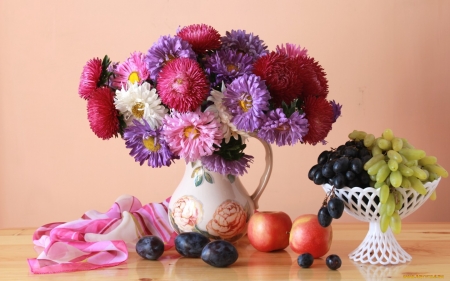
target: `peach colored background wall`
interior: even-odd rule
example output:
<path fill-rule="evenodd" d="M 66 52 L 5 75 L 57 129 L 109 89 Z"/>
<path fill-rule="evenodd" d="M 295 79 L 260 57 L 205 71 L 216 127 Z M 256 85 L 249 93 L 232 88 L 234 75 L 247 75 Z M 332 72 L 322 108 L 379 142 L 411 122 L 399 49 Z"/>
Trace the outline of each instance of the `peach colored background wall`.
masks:
<path fill-rule="evenodd" d="M 378 135 L 388 127 L 431 155 L 436 155 L 443 166 L 450 170 L 449 136 L 450 124 L 450 1 L 441 0 L 373 1 L 300 1 L 296 0 L 159 1 L 106 1 L 76 0 L 66 1 L 0 0 L 0 228 L 36 226 L 51 222 L 74 220 L 90 208 L 105 212 L 118 196 L 126 193 L 134 195 L 144 203 L 163 200 L 172 193 L 185 168 L 180 160 L 172 168 L 152 169 L 135 163 L 121 139 L 102 141 L 91 132 L 86 116 L 86 102 L 78 97 L 77 91 L 81 70 L 87 60 L 107 54 L 115 61 L 124 61 L 132 51 L 145 51 L 162 35 L 175 34 L 177 27 L 195 23 L 204 23 L 214 26 L 221 34 L 230 29 L 244 29 L 260 36 L 272 50 L 279 44 L 288 42 L 303 45 L 322 65 L 328 74 L 330 93 L 329 97 L 343 104 L 343 116 L 335 125 L 328 138 L 329 144 L 325 146 L 274 147 L 275 165 L 270 183 L 260 202 L 261 210 L 283 210 L 293 218 L 303 213 L 316 213 L 324 196 L 322 189 L 307 179 L 307 173 L 321 151 L 342 144 L 353 129 L 364 130 Z M 438 188 L 438 201 L 427 203 L 406 221 L 450 221 L 450 179 L 444 179 Z M 263 150 L 257 141 L 250 141 L 248 152 L 256 156 L 256 162 L 243 180 L 251 193 L 263 168 Z M 336 223 L 356 221 L 346 214 Z"/>

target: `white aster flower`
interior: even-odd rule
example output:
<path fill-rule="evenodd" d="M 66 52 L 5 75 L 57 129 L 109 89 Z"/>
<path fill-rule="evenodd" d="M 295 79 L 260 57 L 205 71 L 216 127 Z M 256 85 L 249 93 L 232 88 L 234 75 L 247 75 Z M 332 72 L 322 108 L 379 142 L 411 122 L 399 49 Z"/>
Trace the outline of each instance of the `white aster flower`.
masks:
<path fill-rule="evenodd" d="M 250 136 L 246 132 L 238 130 L 235 125 L 231 121 L 232 115 L 228 113 L 227 108 L 222 103 L 223 96 L 223 92 L 225 88 L 224 84 L 222 82 L 222 92 L 216 90 L 212 90 L 210 96 L 206 99 L 214 103 L 207 107 L 205 111 L 209 111 L 214 113 L 215 117 L 220 121 L 222 133 L 226 143 L 228 143 L 231 137 L 233 137 L 237 140 L 240 134 L 243 142 Z"/>
<path fill-rule="evenodd" d="M 151 89 L 151 85 L 145 81 L 141 86 L 136 83 L 132 83 L 128 82 L 127 87 L 120 90 L 116 90 L 116 95 L 114 101 L 116 109 L 122 114 L 127 125 L 132 125 L 132 121 L 136 119 L 142 122 L 143 119 L 146 120 L 153 130 L 162 125 L 162 121 L 168 110 L 163 106 L 155 88 Z"/>

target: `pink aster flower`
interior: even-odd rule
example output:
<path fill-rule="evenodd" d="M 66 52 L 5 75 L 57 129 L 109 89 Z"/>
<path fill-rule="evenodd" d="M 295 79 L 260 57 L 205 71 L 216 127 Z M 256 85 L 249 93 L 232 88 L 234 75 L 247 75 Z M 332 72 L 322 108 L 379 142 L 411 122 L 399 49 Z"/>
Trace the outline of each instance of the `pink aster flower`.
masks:
<path fill-rule="evenodd" d="M 114 101 L 114 92 L 110 88 L 106 87 L 100 87 L 95 90 L 92 94 L 87 104 L 88 118 L 92 131 L 100 138 L 104 139 L 108 139 L 112 137 L 117 135 L 120 129 L 119 122 L 118 113 L 115 108 Z"/>
<path fill-rule="evenodd" d="M 168 62 L 163 68 L 159 74 L 157 81 L 157 90 L 163 103 L 180 112 L 195 111 L 206 98 L 209 92 L 209 83 L 205 74 L 199 64 L 194 60 L 187 58 L 177 58 Z"/>
<path fill-rule="evenodd" d="M 171 151 L 176 155 L 185 158 L 187 162 L 192 162 L 197 160 L 201 157 L 211 155 L 220 145 L 222 138 L 220 123 L 215 118 L 213 112 L 198 112 L 190 112 L 182 113 L 176 112 L 171 116 L 167 115 L 164 121 L 162 134 L 163 133 Z"/>
<path fill-rule="evenodd" d="M 102 71 L 102 60 L 98 58 L 95 58 L 88 61 L 84 67 L 80 78 L 79 89 L 79 95 L 86 100 L 90 98 L 91 93 L 97 88 L 97 85 L 100 80 L 101 75 Z"/>
<path fill-rule="evenodd" d="M 203 24 L 194 24 L 185 27 L 178 31 L 177 35 L 184 40 L 191 44 L 193 51 L 198 54 L 203 54 L 210 50 L 215 50 L 221 47 L 220 39 L 220 35 L 217 30 L 210 26 Z"/>
<path fill-rule="evenodd" d="M 305 48 L 301 48 L 301 47 L 294 44 L 288 43 L 287 42 L 285 47 L 283 44 L 280 46 L 277 45 L 276 48 L 277 53 L 284 54 L 291 58 L 302 57 L 306 57 L 307 55 L 307 49 Z"/>
<path fill-rule="evenodd" d="M 128 59 L 121 63 L 120 63 L 113 68 L 113 72 L 115 77 L 112 80 L 112 86 L 116 89 L 120 89 L 126 86 L 127 82 L 131 82 L 133 85 L 136 81 L 139 85 L 149 78 L 149 72 L 144 61 L 144 54 L 140 52 L 134 52 Z"/>

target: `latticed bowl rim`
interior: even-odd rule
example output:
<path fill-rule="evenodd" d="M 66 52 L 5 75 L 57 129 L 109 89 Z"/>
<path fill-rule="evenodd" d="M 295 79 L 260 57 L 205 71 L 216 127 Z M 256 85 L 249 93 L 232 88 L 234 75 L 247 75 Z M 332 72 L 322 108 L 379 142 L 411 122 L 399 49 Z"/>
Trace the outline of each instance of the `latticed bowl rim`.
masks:
<path fill-rule="evenodd" d="M 380 216 L 379 211 L 379 195 L 380 189 L 376 189 L 372 187 L 361 188 L 361 187 L 346 187 L 339 189 L 335 189 L 335 193 L 337 197 L 344 201 L 345 212 L 359 220 L 369 222 L 378 220 Z M 431 195 L 439 183 L 441 178 L 439 178 L 432 182 L 428 182 L 423 185 L 427 191 L 426 195 L 421 195 L 411 188 L 401 188 L 396 189 L 403 195 L 404 200 L 403 205 L 399 210 L 399 214 L 402 219 L 408 216 L 420 207 Z M 327 194 L 331 191 L 332 186 L 328 184 L 325 184 L 321 186 Z"/>

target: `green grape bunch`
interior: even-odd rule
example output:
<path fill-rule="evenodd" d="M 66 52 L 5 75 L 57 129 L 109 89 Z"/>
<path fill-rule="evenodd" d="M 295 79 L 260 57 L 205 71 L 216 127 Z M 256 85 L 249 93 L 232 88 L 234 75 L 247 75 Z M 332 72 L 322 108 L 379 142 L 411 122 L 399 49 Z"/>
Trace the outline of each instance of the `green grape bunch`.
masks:
<path fill-rule="evenodd" d="M 363 141 L 365 147 L 371 151 L 372 157 L 363 166 L 371 178 L 370 186 L 379 189 L 379 199 L 380 227 L 382 232 L 386 232 L 389 226 L 393 233 L 397 234 L 401 232 L 401 220 L 398 212 L 402 208 L 404 199 L 398 188 L 411 188 L 420 194 L 425 195 L 427 191 L 423 184 L 434 181 L 440 177 L 447 178 L 449 173 L 441 166 L 437 162 L 437 158 L 433 156 L 427 156 L 424 150 L 417 149 L 404 138 L 396 137 L 391 129 L 386 129 L 378 139 L 372 134 L 355 130 L 349 134 L 349 139 L 357 141 Z M 436 190 L 430 196 L 431 201 L 436 199 Z"/>

